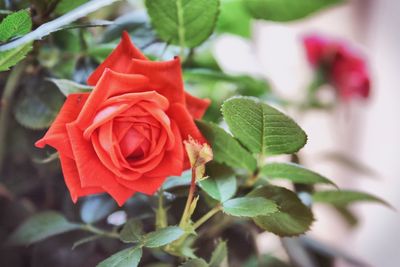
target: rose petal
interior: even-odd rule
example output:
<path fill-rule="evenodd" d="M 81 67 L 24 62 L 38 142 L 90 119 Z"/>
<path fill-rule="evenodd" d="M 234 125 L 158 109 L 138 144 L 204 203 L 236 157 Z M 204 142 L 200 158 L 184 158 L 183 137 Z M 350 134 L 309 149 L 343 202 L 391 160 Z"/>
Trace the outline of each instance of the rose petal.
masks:
<path fill-rule="evenodd" d="M 209 99 L 201 99 L 191 95 L 189 93 L 185 93 L 186 105 L 187 109 L 194 119 L 201 119 L 206 111 L 211 102 Z"/>
<path fill-rule="evenodd" d="M 52 124 L 49 129 L 43 137 L 35 143 L 35 146 L 42 148 L 46 145 L 49 145 L 53 147 L 61 153 L 68 157 L 73 158 L 73 155 L 66 128 L 66 124 L 75 120 L 81 110 L 89 95 L 90 94 L 70 94 L 67 98 L 58 115 L 55 120 Z"/>
<path fill-rule="evenodd" d="M 108 68 L 114 71 L 124 73 L 128 73 L 129 66 L 131 63 L 131 59 L 134 58 L 144 60 L 148 59 L 142 54 L 140 50 L 135 47 L 131 41 L 129 34 L 125 31 L 124 31 L 120 42 L 116 48 L 113 51 L 98 67 L 90 76 L 86 82 L 90 85 L 95 85 L 98 81 L 102 75 L 106 68 Z"/>
<path fill-rule="evenodd" d="M 166 178 L 165 176 L 161 177 L 148 177 L 144 176 L 140 179 L 134 180 L 127 180 L 119 178 L 118 177 L 118 182 L 129 188 L 138 192 L 139 192 L 150 195 L 154 194 L 161 186 L 165 180 Z"/>
<path fill-rule="evenodd" d="M 75 204 L 78 198 L 84 196 L 98 193 L 102 193 L 105 191 L 100 187 L 82 187 L 79 180 L 79 174 L 74 160 L 69 157 L 65 156 L 63 153 L 59 153 L 60 160 L 65 182 L 70 193 L 72 199 Z"/>

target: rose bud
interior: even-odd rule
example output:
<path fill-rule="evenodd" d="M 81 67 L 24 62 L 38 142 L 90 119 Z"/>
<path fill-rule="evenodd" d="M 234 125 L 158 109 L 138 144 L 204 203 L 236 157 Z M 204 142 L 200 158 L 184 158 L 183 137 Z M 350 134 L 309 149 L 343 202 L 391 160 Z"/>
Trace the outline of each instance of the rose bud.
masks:
<path fill-rule="evenodd" d="M 364 59 L 350 47 L 346 44 L 342 42 L 329 40 L 316 35 L 312 35 L 304 38 L 303 43 L 305 48 L 308 61 L 315 69 L 322 70 L 323 74 L 326 78 L 328 83 L 332 84 L 341 100 L 346 101 L 359 97 L 362 98 L 368 98 L 370 93 L 370 82 L 368 70 Z"/>
<path fill-rule="evenodd" d="M 88 77 L 88 84 L 95 86 L 92 92 L 69 95 L 55 120 L 43 138 L 36 142 L 37 147 L 51 146 L 58 150 L 65 181 L 74 202 L 81 196 L 105 192 L 109 194 L 121 205 L 136 192 L 152 194 L 159 188 L 168 176 L 180 176 L 183 170 L 190 168 L 190 164 L 184 149 L 183 141 L 190 136 L 202 144 L 206 141 L 194 123 L 194 119 L 200 119 L 209 105 L 209 100 L 200 99 L 184 92 L 180 60 L 176 58 L 170 61 L 162 62 L 149 61 L 132 43 L 128 34 L 124 32 L 120 43 L 102 64 Z"/>

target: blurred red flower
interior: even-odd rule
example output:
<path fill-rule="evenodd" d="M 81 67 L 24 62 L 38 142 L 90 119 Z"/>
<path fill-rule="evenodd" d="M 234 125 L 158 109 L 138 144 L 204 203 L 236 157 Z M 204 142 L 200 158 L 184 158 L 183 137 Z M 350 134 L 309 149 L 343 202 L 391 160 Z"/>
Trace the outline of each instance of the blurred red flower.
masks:
<path fill-rule="evenodd" d="M 184 92 L 180 62 L 179 58 L 164 62 L 149 61 L 131 42 L 128 33 L 124 32 L 120 43 L 104 62 L 88 77 L 88 85 L 96 85 L 91 93 L 72 94 L 68 96 L 59 114 L 44 137 L 35 143 L 41 148 L 48 144 L 58 150 L 65 180 L 73 201 L 76 202 L 79 197 L 100 192 L 107 192 L 121 205 L 136 192 L 152 194 L 157 190 L 168 176 L 175 175 L 179 176 L 183 170 L 189 168 L 189 162 L 182 142 L 190 136 L 203 143 L 205 140 L 193 121 L 202 117 L 209 104 L 209 100 L 199 99 Z"/>
<path fill-rule="evenodd" d="M 354 51 L 345 43 L 326 39 L 317 35 L 311 35 L 304 38 L 303 42 L 308 60 L 313 67 L 322 70 L 328 82 L 332 84 L 336 88 L 338 95 L 343 101 L 347 101 L 357 97 L 368 98 L 370 93 L 370 78 L 365 61 L 359 54 Z"/>

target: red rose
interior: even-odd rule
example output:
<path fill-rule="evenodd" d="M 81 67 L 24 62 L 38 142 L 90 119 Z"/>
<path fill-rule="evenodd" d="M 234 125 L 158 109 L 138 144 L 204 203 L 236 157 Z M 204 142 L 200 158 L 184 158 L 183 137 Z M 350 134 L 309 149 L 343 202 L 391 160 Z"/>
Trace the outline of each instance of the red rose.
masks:
<path fill-rule="evenodd" d="M 88 85 L 96 85 L 91 93 L 72 94 L 68 96 L 59 114 L 44 137 L 35 143 L 41 148 L 48 144 L 58 150 L 65 180 L 73 201 L 76 202 L 79 197 L 95 193 L 107 192 L 121 205 L 136 192 L 152 194 L 161 186 L 167 176 L 178 175 L 190 166 L 183 147 L 183 142 L 189 135 L 201 142 L 206 142 L 192 119 L 201 118 L 209 104 L 208 100 L 199 99 L 184 92 L 179 57 L 163 63 L 150 61 L 131 43 L 129 35 L 125 32 L 120 43 L 104 62 L 92 73 L 88 80 Z"/>
<path fill-rule="evenodd" d="M 308 60 L 313 67 L 323 69 L 329 82 L 335 87 L 340 98 L 345 101 L 349 100 L 355 97 L 368 98 L 370 91 L 370 85 L 369 74 L 364 59 L 348 47 L 344 43 L 336 41 L 331 41 L 315 35 L 312 35 L 307 37 L 303 40 Z"/>

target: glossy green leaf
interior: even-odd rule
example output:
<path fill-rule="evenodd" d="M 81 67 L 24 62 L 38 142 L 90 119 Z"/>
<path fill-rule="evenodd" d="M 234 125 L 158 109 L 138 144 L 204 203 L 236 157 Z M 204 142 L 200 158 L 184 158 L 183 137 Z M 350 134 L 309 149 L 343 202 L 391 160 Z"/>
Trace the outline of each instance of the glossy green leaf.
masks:
<path fill-rule="evenodd" d="M 108 258 L 98 264 L 97 267 L 135 267 L 139 265 L 140 260 L 142 256 L 142 249 L 141 247 L 137 247 L 135 248 L 128 248 L 118 252 L 114 254 Z"/>
<path fill-rule="evenodd" d="M 253 98 L 245 97 L 236 97 L 226 100 L 222 107 L 222 112 L 225 120 L 234 136 L 252 152 L 266 155 L 287 154 L 295 153 L 305 145 L 307 137 L 303 130 L 289 117 L 272 107 Z"/>
<path fill-rule="evenodd" d="M 0 52 L 0 72 L 9 70 L 9 68 L 15 65 L 20 61 L 25 58 L 27 54 L 31 51 L 32 47 L 31 43 L 27 43 L 29 44 L 26 44 L 10 50 Z"/>
<path fill-rule="evenodd" d="M 313 193 L 312 197 L 314 202 L 326 203 L 338 206 L 344 206 L 358 202 L 373 202 L 382 204 L 386 206 L 391 207 L 387 202 L 375 196 L 368 193 L 358 191 L 348 190 L 338 190 L 340 191 L 332 190 L 327 190 L 325 191 L 320 191 Z"/>
<path fill-rule="evenodd" d="M 231 199 L 223 203 L 223 211 L 228 214 L 233 216 L 244 217 L 255 217 L 270 214 L 278 211 L 278 207 L 274 202 L 267 199 L 263 197 L 252 196 L 250 197 L 243 197 Z"/>
<path fill-rule="evenodd" d="M 284 188 L 275 186 L 265 186 L 258 188 L 247 195 L 250 197 L 262 197 L 274 201 L 278 206 L 279 211 L 265 216 L 260 216 L 252 219 L 258 226 L 266 230 L 281 236 L 293 236 L 305 233 L 310 227 L 313 221 L 313 215 L 310 209 L 304 205 L 294 192 Z"/>
<path fill-rule="evenodd" d="M 196 123 L 200 130 L 208 141 L 212 147 L 214 156 L 214 160 L 220 163 L 224 163 L 234 168 L 242 168 L 246 169 L 250 171 L 254 171 L 256 167 L 256 161 L 254 157 L 245 149 L 239 144 L 239 142 L 221 128 L 215 124 L 210 122 L 201 121 L 197 121 Z"/>
<path fill-rule="evenodd" d="M 116 208 L 116 204 L 115 203 L 112 199 L 102 196 L 98 196 L 94 195 L 96 196 L 91 196 L 86 198 L 83 203 L 81 207 L 80 213 L 82 220 L 86 223 L 94 223 L 99 221 L 103 219 L 107 216 L 112 213 L 112 211 Z"/>
<path fill-rule="evenodd" d="M 210 196 L 216 200 L 223 202 L 233 197 L 236 192 L 237 188 L 237 184 L 236 179 L 234 176 L 228 176 L 226 177 L 208 177 L 210 178 L 204 180 L 199 183 L 200 187 Z"/>
<path fill-rule="evenodd" d="M 123 227 L 120 233 L 120 239 L 125 242 L 138 242 L 141 238 L 143 232 L 142 230 L 143 226 L 141 222 L 141 221 L 138 220 L 133 218 L 133 219 L 128 220 Z"/>
<path fill-rule="evenodd" d="M 197 259 L 192 259 L 185 262 L 184 264 L 180 265 L 180 267 L 207 267 L 209 266 L 205 260 L 199 258 Z"/>
<path fill-rule="evenodd" d="M 89 86 L 77 83 L 73 81 L 65 79 L 47 79 L 52 82 L 53 82 L 64 95 L 67 96 L 70 94 L 77 93 L 85 93 L 89 92 L 94 89 L 93 88 L 92 86 Z"/>
<path fill-rule="evenodd" d="M 30 31 L 32 27 L 32 23 L 29 11 L 25 10 L 20 10 L 20 11 L 13 13 L 9 15 L 1 21 L 0 26 L 0 42 L 4 42 L 8 40 L 13 37 L 17 37 L 25 34 L 29 32 L 31 32 Z"/>
<path fill-rule="evenodd" d="M 250 26 L 251 28 L 251 17 L 242 1 L 238 0 L 221 0 L 221 4 L 220 13 L 217 24 L 216 31 L 222 33 L 229 33 L 241 36 L 246 38 L 250 37 L 251 31 Z"/>
<path fill-rule="evenodd" d="M 281 178 L 289 180 L 295 183 L 308 184 L 315 184 L 319 183 L 324 184 L 330 184 L 334 185 L 334 183 L 325 177 L 317 173 L 307 169 L 300 165 L 292 163 L 271 163 L 266 165 L 261 168 L 261 175 L 265 176 L 269 179 L 277 179 Z"/>
<path fill-rule="evenodd" d="M 225 241 L 220 241 L 218 245 L 213 252 L 210 260 L 209 265 L 211 267 L 220 267 L 222 263 L 226 260 L 227 260 L 228 254 L 228 250 L 227 245 Z"/>
<path fill-rule="evenodd" d="M 145 4 L 153 26 L 160 38 L 169 43 L 179 45 L 182 47 L 196 47 L 208 38 L 213 32 L 217 19 L 219 11 L 219 0 L 171 0 L 167 1 L 163 0 L 146 0 Z"/>
<path fill-rule="evenodd" d="M 28 245 L 42 240 L 52 236 L 67 232 L 81 228 L 79 224 L 72 223 L 66 220 L 62 214 L 52 211 L 43 212 L 33 216 L 30 218 L 17 228 L 17 230 L 10 236 L 9 243 L 16 245 Z"/>
<path fill-rule="evenodd" d="M 254 18 L 275 21 L 290 21 L 300 19 L 305 17 L 320 10 L 327 8 L 345 1 L 341 0 L 306 0 L 302 1 L 296 0 L 243 0 L 244 5 L 245 5 L 249 12 Z"/>
<path fill-rule="evenodd" d="M 145 235 L 142 240 L 143 245 L 146 247 L 152 248 L 159 247 L 166 245 L 178 239 L 185 233 L 182 229 L 177 226 L 168 226 L 168 227 L 157 230 L 153 232 L 151 232 Z"/>

